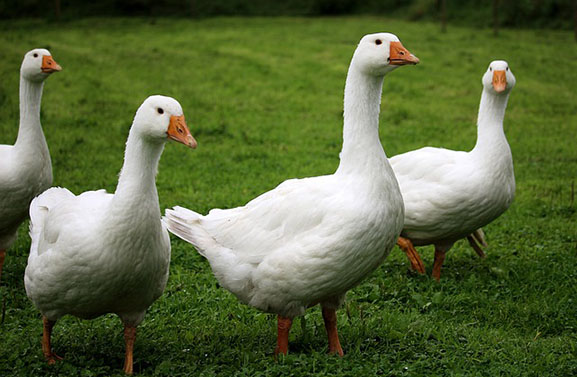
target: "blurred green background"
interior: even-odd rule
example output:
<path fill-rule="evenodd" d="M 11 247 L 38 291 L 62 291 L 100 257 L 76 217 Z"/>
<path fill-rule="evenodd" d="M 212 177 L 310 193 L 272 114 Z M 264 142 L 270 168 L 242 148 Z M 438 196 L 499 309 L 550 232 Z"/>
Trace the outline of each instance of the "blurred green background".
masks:
<path fill-rule="evenodd" d="M 314 16 L 356 14 L 393 17 L 405 20 L 444 20 L 464 25 L 483 27 L 496 24 L 507 27 L 541 27 L 569 29 L 573 26 L 577 17 L 577 1 L 573 0 L 380 0 L 254 0 L 120 0 L 85 1 L 59 0 L 45 1 L 41 0 L 0 0 L 0 19 L 31 17 L 66 19 L 90 16 L 152 16 L 203 17 L 228 15 L 245 16 Z"/>

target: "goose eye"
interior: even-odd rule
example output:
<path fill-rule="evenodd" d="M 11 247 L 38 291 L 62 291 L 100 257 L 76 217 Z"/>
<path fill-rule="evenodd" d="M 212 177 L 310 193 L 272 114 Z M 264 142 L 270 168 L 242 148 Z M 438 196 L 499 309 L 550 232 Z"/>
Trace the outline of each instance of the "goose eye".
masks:
<path fill-rule="evenodd" d="M 157 112 L 160 114 L 163 114 L 164 112 L 165 111 L 161 108 L 157 108 Z"/>
<path fill-rule="evenodd" d="M 509 71 L 509 67 L 506 67 L 506 71 Z"/>
<path fill-rule="evenodd" d="M 492 67 L 490 67 L 490 71 L 492 71 Z"/>
<path fill-rule="evenodd" d="M 37 58 L 38 56 L 37 52 L 36 54 L 35 52 L 33 55 L 34 58 Z"/>
<path fill-rule="evenodd" d="M 378 38 L 375 42 L 376 45 L 378 45 L 382 44 L 382 41 L 379 39 Z"/>

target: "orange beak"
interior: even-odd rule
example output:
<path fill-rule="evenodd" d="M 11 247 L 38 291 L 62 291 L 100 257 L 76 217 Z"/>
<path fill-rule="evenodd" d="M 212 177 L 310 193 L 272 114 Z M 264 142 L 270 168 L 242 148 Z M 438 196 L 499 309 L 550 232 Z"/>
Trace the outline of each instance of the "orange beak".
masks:
<path fill-rule="evenodd" d="M 506 75 L 506 71 L 502 70 L 498 71 L 496 69 L 493 73 L 492 84 L 494 89 L 497 93 L 501 93 L 502 92 L 506 89 L 507 85 Z"/>
<path fill-rule="evenodd" d="M 45 55 L 42 57 L 42 61 L 41 70 L 45 73 L 51 73 L 55 72 L 60 71 L 62 70 L 61 66 L 49 55 Z"/>
<path fill-rule="evenodd" d="M 171 139 L 186 145 L 193 149 L 197 147 L 197 142 L 192 136 L 186 124 L 184 116 L 174 116 L 173 114 L 170 118 L 169 126 L 167 132 L 168 137 Z"/>
<path fill-rule="evenodd" d="M 389 57 L 390 61 L 389 64 L 392 65 L 416 65 L 421 61 L 417 57 L 412 54 L 399 42 L 390 42 L 390 52 Z"/>

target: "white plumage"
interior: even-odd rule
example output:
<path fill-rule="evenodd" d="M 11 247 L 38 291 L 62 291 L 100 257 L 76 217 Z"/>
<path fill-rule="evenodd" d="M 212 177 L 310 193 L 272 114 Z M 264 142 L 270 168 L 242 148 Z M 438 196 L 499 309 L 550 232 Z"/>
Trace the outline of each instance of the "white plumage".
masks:
<path fill-rule="evenodd" d="M 20 76 L 20 125 L 17 139 L 15 145 L 0 145 L 0 278 L 6 251 L 16 239 L 18 226 L 26 219 L 31 200 L 52 185 L 52 170 L 49 152 L 40 121 L 40 107 L 44 81 L 51 73 L 61 70 L 60 66 L 53 60 L 49 51 L 44 49 L 34 49 L 25 54 L 21 67 Z"/>
<path fill-rule="evenodd" d="M 277 313 L 290 318 L 302 315 L 308 306 L 319 302 L 337 307 L 348 289 L 354 286 L 382 262 L 400 230 L 401 204 L 395 181 L 368 182 L 361 177 L 332 175 L 285 181 L 275 189 L 256 198 L 243 207 L 226 210 L 213 210 L 205 217 L 180 207 L 167 211 L 171 231 L 196 246 L 200 253 L 208 259 L 220 283 L 245 303 L 267 312 Z M 389 204 L 371 208 L 376 197 Z M 387 194 L 379 195 L 378 188 L 386 189 Z M 349 266 L 344 274 L 343 266 Z"/>
<path fill-rule="evenodd" d="M 514 198 L 515 184 L 512 155 L 503 128 L 503 121 L 509 95 L 515 84 L 515 78 L 505 61 L 493 61 L 482 78 L 483 90 L 479 110 L 477 143 L 471 152 L 456 151 L 439 148 L 427 147 L 392 157 L 390 161 L 400 185 L 405 205 L 405 224 L 401 235 L 415 245 L 423 245 L 434 244 L 436 250 L 433 277 L 440 279 L 440 270 L 445 254 L 457 240 L 467 237 L 498 217 L 510 206 Z"/>
<path fill-rule="evenodd" d="M 166 283 L 170 253 L 170 244 L 168 234 L 160 222 L 160 210 L 149 195 L 140 195 L 141 204 L 136 208 L 118 203 L 114 195 L 103 190 L 86 192 L 76 196 L 65 188 L 51 188 L 34 200 L 30 207 L 32 245 L 25 277 L 27 294 L 46 318 L 55 321 L 67 313 L 88 320 L 107 313 L 117 313 L 124 321 L 137 325 L 141 321 L 148 306 L 162 294 Z"/>
<path fill-rule="evenodd" d="M 381 263 L 388 254 L 402 228 L 403 206 L 398 186 L 379 139 L 378 124 L 383 76 L 397 66 L 405 64 L 415 64 L 419 61 L 402 46 L 395 35 L 384 33 L 366 36 L 361 40 L 351 62 L 345 87 L 344 139 L 339 168 L 333 175 L 287 180 L 272 190 L 254 199 L 242 207 L 231 209 L 215 209 L 205 216 L 178 206 L 166 212 L 166 221 L 170 231 L 194 245 L 208 260 L 219 282 L 243 302 L 264 311 L 279 314 L 279 334 L 276 352 L 287 353 L 288 331 L 293 317 L 302 315 L 307 308 L 321 303 L 329 337 L 329 351 L 343 354 L 336 333 L 335 309 L 341 304 L 346 292 L 361 281 Z"/>
<path fill-rule="evenodd" d="M 161 221 L 155 179 L 158 163 L 167 137 L 174 138 L 192 147 L 196 145 L 186 126 L 180 105 L 172 97 L 152 96 L 143 103 L 136 114 L 126 146 L 125 158 L 116 192 L 110 195 L 103 190 L 86 192 L 76 196 L 65 188 L 51 188 L 33 200 L 30 207 L 32 245 L 25 274 L 25 285 L 28 296 L 44 316 L 45 330 L 44 354 L 51 363 L 58 357 L 51 352 L 49 340 L 51 328 L 55 321 L 67 314 L 89 319 L 108 313 L 116 313 L 124 323 L 127 346 L 126 373 L 132 373 L 132 344 L 136 326 L 141 322 L 148 307 L 163 293 L 168 277 L 170 254 L 170 242 L 168 233 Z"/>

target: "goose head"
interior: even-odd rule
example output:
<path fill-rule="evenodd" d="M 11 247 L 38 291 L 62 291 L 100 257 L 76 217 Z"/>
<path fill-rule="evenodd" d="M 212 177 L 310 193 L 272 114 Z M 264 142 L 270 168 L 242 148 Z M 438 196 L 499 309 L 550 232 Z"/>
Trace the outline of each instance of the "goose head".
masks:
<path fill-rule="evenodd" d="M 21 75 L 28 80 L 36 82 L 40 82 L 44 80 L 52 73 L 62 70 L 61 66 L 53 59 L 49 51 L 45 49 L 33 49 L 25 54 L 21 68 Z"/>
<path fill-rule="evenodd" d="M 376 33 L 363 36 L 359 43 L 353 57 L 353 63 L 364 73 L 376 76 L 383 76 L 398 67 L 405 65 L 414 65 L 419 63 L 419 59 L 404 47 L 396 35 L 389 33 Z"/>
<path fill-rule="evenodd" d="M 511 89 L 515 86 L 516 81 L 514 76 L 506 61 L 502 60 L 496 60 L 491 62 L 487 70 L 482 79 L 482 83 L 485 89 L 492 93 L 499 94 L 504 94 L 509 93 Z"/>
<path fill-rule="evenodd" d="M 159 95 L 155 95 L 147 98 L 137 111 L 134 119 L 133 126 L 140 135 L 153 142 L 164 142 L 171 139 L 194 149 L 197 145 L 196 141 L 192 136 L 187 126 L 181 105 L 174 98 Z"/>

